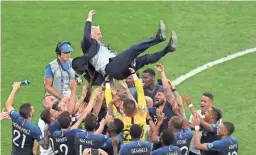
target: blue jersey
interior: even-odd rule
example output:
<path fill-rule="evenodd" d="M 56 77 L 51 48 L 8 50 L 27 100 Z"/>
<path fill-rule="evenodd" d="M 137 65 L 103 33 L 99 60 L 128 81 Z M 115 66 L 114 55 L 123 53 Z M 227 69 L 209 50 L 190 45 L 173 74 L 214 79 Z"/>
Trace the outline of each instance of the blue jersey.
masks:
<path fill-rule="evenodd" d="M 121 149 L 120 150 L 119 155 L 150 155 L 152 149 L 152 145 L 151 143 L 147 141 L 137 140 L 132 140 L 130 143 L 121 145 Z"/>
<path fill-rule="evenodd" d="M 12 136 L 13 134 L 12 141 L 12 155 L 33 155 L 33 146 L 35 138 L 39 143 L 43 139 L 41 131 L 39 127 L 31 122 L 32 121 L 27 120 L 20 116 L 20 114 L 14 110 L 13 109 L 10 113 L 10 116 L 12 120 Z"/>
<path fill-rule="evenodd" d="M 72 129 L 74 130 L 57 131 L 55 131 L 52 135 L 50 139 L 51 145 L 55 154 L 58 155 L 73 155 L 75 151 L 74 144 L 74 137 L 76 133 L 81 132 L 83 131 L 79 129 Z"/>
<path fill-rule="evenodd" d="M 181 155 L 181 152 L 179 147 L 170 145 L 171 146 L 165 146 L 158 149 L 152 152 L 152 155 Z"/>
<path fill-rule="evenodd" d="M 201 132 L 202 132 L 201 142 L 202 144 L 205 143 L 209 143 L 213 142 L 217 140 L 220 140 L 220 138 L 221 137 L 217 136 L 217 124 L 211 124 L 212 128 L 212 131 L 209 131 L 202 127 L 201 130 L 202 128 Z M 210 151 L 206 151 L 202 150 L 200 151 L 201 155 L 216 155 L 218 152 L 212 150 Z"/>
<path fill-rule="evenodd" d="M 179 147 L 181 151 L 181 155 L 187 155 L 189 151 L 189 148 L 191 140 L 193 136 L 192 132 L 190 128 L 183 128 L 185 129 L 180 130 L 182 131 L 176 132 L 172 135 L 174 135 L 174 140 L 172 145 Z"/>
<path fill-rule="evenodd" d="M 109 137 L 106 139 L 106 142 L 103 148 L 108 154 L 113 154 L 112 139 L 113 138 Z M 117 141 L 118 145 L 118 150 L 120 150 L 120 147 L 123 143 L 124 138 L 122 133 L 119 134 L 115 136 L 117 137 L 115 137 Z"/>
<path fill-rule="evenodd" d="M 207 143 L 207 146 L 208 150 L 216 151 L 219 152 L 215 155 L 237 155 L 238 153 L 238 144 L 237 139 L 231 136 L 217 141 L 215 141 L 211 143 Z"/>
<path fill-rule="evenodd" d="M 84 149 L 87 148 L 98 149 L 102 147 L 103 147 L 106 142 L 107 138 L 102 134 L 94 134 L 93 132 L 89 132 L 86 131 L 82 132 L 76 133 L 75 137 L 74 142 L 75 147 L 76 155 L 82 155 Z"/>
<path fill-rule="evenodd" d="M 164 129 L 168 128 L 168 122 L 172 116 L 173 116 L 177 115 L 173 112 L 172 107 L 170 104 L 170 103 L 167 102 L 164 107 L 163 112 L 165 115 L 164 121 L 163 121 L 161 126 L 160 128 L 159 135 Z M 149 114 L 153 120 L 156 125 L 158 121 L 158 119 L 157 121 L 156 110 L 158 108 L 154 107 L 150 107 L 149 109 L 148 107 Z"/>

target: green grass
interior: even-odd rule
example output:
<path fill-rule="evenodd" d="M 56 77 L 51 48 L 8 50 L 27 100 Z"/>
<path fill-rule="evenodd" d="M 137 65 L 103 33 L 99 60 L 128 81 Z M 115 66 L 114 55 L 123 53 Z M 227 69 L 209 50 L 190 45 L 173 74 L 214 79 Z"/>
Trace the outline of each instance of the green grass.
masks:
<path fill-rule="evenodd" d="M 256 37 L 256 23 L 255 19 L 256 9 L 256 3 L 250 2 L 2 2 L 2 57 L 1 106 L 3 106 L 11 90 L 12 82 L 27 79 L 31 80 L 31 85 L 27 87 L 22 88 L 17 95 L 14 106 L 17 109 L 23 102 L 32 102 L 36 110 L 36 116 L 32 121 L 37 122 L 38 117 L 42 108 L 40 100 L 44 93 L 43 84 L 43 76 L 46 65 L 55 58 L 54 50 L 58 41 L 63 40 L 70 40 L 75 51 L 73 51 L 72 57 L 81 55 L 80 42 L 82 38 L 84 22 L 90 9 L 96 9 L 96 13 L 93 21 L 101 26 L 101 30 L 103 34 L 104 42 L 110 45 L 118 51 L 121 51 L 133 44 L 148 37 L 155 35 L 159 20 L 162 19 L 166 22 L 168 35 L 172 29 L 177 32 L 179 41 L 177 52 L 168 55 L 160 61 L 165 64 L 166 71 L 169 78 L 173 79 L 189 71 L 202 64 L 244 49 L 255 47 Z M 255 54 L 251 54 L 226 63 L 225 63 L 203 72 L 181 84 L 178 88 L 182 94 L 188 93 L 192 96 L 193 101 L 197 102 L 201 94 L 205 91 L 212 91 L 216 97 L 215 104 L 224 111 L 224 120 L 228 120 L 234 122 L 237 129 L 235 135 L 238 138 L 240 146 L 240 154 L 245 155 L 250 155 L 255 150 L 253 144 L 255 135 L 253 132 L 255 128 L 253 114 L 256 86 L 254 85 L 255 73 Z M 2 129 L 2 134 L 1 153 L 4 155 L 10 154 L 11 148 L 11 121 L 1 121 Z M 147 53 L 151 53 L 161 49 L 167 44 L 162 43 L 149 49 Z"/>

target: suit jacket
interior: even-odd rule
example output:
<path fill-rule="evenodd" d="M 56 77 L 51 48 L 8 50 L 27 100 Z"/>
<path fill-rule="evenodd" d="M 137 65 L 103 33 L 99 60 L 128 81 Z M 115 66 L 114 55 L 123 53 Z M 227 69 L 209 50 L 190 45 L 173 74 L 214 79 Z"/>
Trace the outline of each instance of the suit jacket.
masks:
<path fill-rule="evenodd" d="M 85 76 L 84 76 L 90 83 L 90 80 L 94 80 L 92 82 L 93 85 L 101 85 L 104 80 L 104 76 L 103 78 L 102 74 L 98 73 L 93 66 L 89 61 L 92 58 L 98 53 L 100 46 L 98 42 L 90 37 L 91 33 L 92 22 L 88 21 L 86 21 L 84 31 L 83 39 L 81 42 L 81 47 L 84 55 L 82 56 L 76 57 L 72 62 L 72 68 L 77 72 L 75 73 L 81 74 L 85 73 Z M 94 74 L 94 79 L 93 77 Z"/>

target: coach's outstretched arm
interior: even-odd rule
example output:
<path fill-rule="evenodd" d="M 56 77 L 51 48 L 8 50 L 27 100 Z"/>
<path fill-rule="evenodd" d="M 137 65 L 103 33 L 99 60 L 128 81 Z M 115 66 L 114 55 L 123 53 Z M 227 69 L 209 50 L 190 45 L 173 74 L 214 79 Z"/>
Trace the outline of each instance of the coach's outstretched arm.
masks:
<path fill-rule="evenodd" d="M 96 12 L 94 10 L 90 10 L 88 14 L 88 17 L 85 24 L 84 31 L 83 39 L 81 43 L 82 49 L 86 49 L 87 48 L 91 45 L 92 41 L 91 37 L 92 21 L 92 17 Z"/>

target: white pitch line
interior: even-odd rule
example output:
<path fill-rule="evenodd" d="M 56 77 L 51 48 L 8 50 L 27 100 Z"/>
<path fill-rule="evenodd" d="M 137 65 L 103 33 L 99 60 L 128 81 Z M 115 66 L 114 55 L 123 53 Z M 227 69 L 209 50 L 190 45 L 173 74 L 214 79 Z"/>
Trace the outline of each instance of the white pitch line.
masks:
<path fill-rule="evenodd" d="M 207 69 L 219 64 L 236 58 L 247 54 L 252 53 L 256 51 L 256 48 L 253 48 L 249 49 L 232 54 L 222 58 L 216 60 L 205 64 L 196 68 L 197 69 L 192 70 L 186 74 L 184 75 L 182 75 L 175 79 L 173 82 L 174 85 L 178 85 L 187 79 L 192 77 L 201 72 Z"/>

